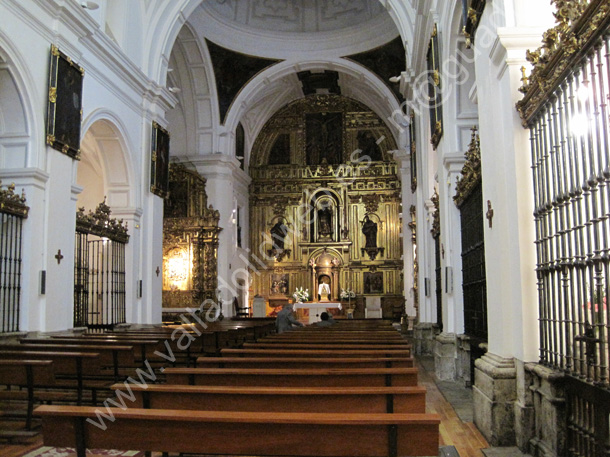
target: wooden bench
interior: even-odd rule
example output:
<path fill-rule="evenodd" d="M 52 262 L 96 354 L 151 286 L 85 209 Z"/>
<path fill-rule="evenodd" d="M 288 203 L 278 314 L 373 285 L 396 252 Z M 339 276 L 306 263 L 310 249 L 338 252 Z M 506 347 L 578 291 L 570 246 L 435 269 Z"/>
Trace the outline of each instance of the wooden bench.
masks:
<path fill-rule="evenodd" d="M 397 357 L 393 358 L 385 357 L 353 357 L 339 358 L 335 357 L 331 358 L 283 357 L 199 357 L 196 362 L 196 367 L 213 368 L 323 368 L 331 367 L 335 368 L 409 368 L 414 366 L 414 360 L 410 357 Z"/>
<path fill-rule="evenodd" d="M 0 399 L 5 400 L 22 400 L 27 401 L 26 419 L 25 426 L 26 430 L 31 430 L 32 414 L 35 401 L 40 400 L 56 400 L 63 399 L 64 395 L 55 395 L 51 392 L 47 392 L 45 396 L 38 389 L 47 389 L 55 386 L 55 374 L 52 360 L 35 360 L 19 359 L 17 360 L 0 360 L 0 385 L 7 386 L 7 390 L 0 390 Z M 8 390 L 13 387 L 25 388 L 25 391 L 21 390 Z"/>
<path fill-rule="evenodd" d="M 160 339 L 139 339 L 127 338 L 123 339 L 111 338 L 98 338 L 93 341 L 91 338 L 74 336 L 76 337 L 31 338 L 26 338 L 19 341 L 23 344 L 51 344 L 74 345 L 86 345 L 90 344 L 99 345 L 133 346 L 137 364 L 143 365 L 145 360 L 157 363 L 163 359 L 153 353 L 158 350 L 165 355 L 167 351 Z"/>
<path fill-rule="evenodd" d="M 281 386 L 267 387 L 245 386 L 200 386 L 165 384 L 142 386 L 130 384 L 128 389 L 125 384 L 120 383 L 112 386 L 113 391 L 119 390 L 129 397 L 129 391 L 135 396 L 135 401 L 125 401 L 126 406 L 135 408 L 231 411 L 288 412 L 328 412 L 363 413 L 425 413 L 425 402 L 426 388 L 417 386 L 397 387 L 351 387 L 347 389 L 342 387 L 287 387 Z"/>
<path fill-rule="evenodd" d="M 275 386 L 298 387 L 337 387 L 378 386 L 416 386 L 418 375 L 417 368 L 372 368 L 336 369 L 332 368 L 318 369 L 274 369 L 190 368 L 168 368 L 164 370 L 168 384 L 178 384 L 220 386 Z"/>
<path fill-rule="evenodd" d="M 410 350 L 406 349 L 376 349 L 358 350 L 352 349 L 346 350 L 326 349 L 286 349 L 282 348 L 276 349 L 229 349 L 221 349 L 221 356 L 238 357 L 332 357 L 338 357 L 342 358 L 347 357 L 410 357 Z"/>
<path fill-rule="evenodd" d="M 114 415 L 114 422 L 101 419 L 99 409 L 90 407 L 58 406 L 42 405 L 34 413 L 42 417 L 44 446 L 76 448 L 78 457 L 86 457 L 86 448 L 115 449 L 208 454 L 298 456 L 359 457 L 438 456 L 440 416 L 431 414 L 286 413 L 277 412 L 201 411 L 130 409 L 108 408 L 103 412 Z M 105 427 L 99 427 L 102 420 Z"/>
<path fill-rule="evenodd" d="M 345 350 L 359 349 L 363 350 L 368 349 L 396 349 L 411 350 L 411 344 L 404 342 L 399 344 L 355 344 L 329 343 L 323 344 L 324 349 Z M 284 343 L 280 344 L 276 343 L 245 343 L 243 346 L 244 349 L 275 349 L 279 347 L 289 349 L 320 349 L 322 345 L 321 344 L 309 343 L 310 344 Z"/>
<path fill-rule="evenodd" d="M 109 367 L 112 371 L 116 383 L 121 379 L 121 368 L 131 368 L 135 367 L 134 351 L 133 346 L 103 345 L 87 345 L 47 344 L 4 344 L 0 346 L 0 350 L 21 351 L 52 352 L 86 352 L 99 354 L 99 361 L 102 368 Z M 131 374 L 132 370 L 128 372 L 123 374 Z"/>
<path fill-rule="evenodd" d="M 93 402 L 95 402 L 97 391 L 110 388 L 111 380 L 104 377 L 101 371 L 101 366 L 99 362 L 99 354 L 95 353 L 81 352 L 24 351 L 3 351 L 0 345 L 0 360 L 49 360 L 53 362 L 55 377 L 55 388 L 74 389 L 77 396 L 76 401 L 79 406 L 82 402 L 84 390 L 91 390 Z"/>

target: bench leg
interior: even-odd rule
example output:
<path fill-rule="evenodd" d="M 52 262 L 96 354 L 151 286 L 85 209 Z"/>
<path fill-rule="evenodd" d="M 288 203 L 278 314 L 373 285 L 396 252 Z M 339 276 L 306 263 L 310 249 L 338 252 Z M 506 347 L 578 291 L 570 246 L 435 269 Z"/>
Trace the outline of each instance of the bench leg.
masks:
<path fill-rule="evenodd" d="M 85 436 L 84 417 L 75 417 L 74 420 L 75 442 L 76 444 L 77 457 L 86 457 L 86 447 Z"/>

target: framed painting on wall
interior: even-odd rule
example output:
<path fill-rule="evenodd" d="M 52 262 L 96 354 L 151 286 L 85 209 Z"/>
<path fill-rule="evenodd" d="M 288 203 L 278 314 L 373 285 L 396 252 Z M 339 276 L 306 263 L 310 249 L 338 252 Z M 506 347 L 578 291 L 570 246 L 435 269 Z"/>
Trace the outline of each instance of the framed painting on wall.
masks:
<path fill-rule="evenodd" d="M 55 45 L 51 45 L 48 97 L 46 143 L 55 149 L 60 151 L 75 159 L 80 159 L 80 144 L 82 113 L 82 93 L 84 70 L 58 49 Z"/>
<path fill-rule="evenodd" d="M 379 294 L 383 293 L 383 272 L 364 272 L 363 274 L 364 294 Z"/>
<path fill-rule="evenodd" d="M 271 296 L 284 295 L 288 295 L 289 289 L 289 274 L 271 274 L 270 294 Z"/>
<path fill-rule="evenodd" d="M 168 131 L 163 128 L 157 123 L 153 121 L 152 128 L 151 159 L 151 183 L 150 188 L 151 192 L 165 199 L 169 194 L 169 146 L 170 136 Z"/>

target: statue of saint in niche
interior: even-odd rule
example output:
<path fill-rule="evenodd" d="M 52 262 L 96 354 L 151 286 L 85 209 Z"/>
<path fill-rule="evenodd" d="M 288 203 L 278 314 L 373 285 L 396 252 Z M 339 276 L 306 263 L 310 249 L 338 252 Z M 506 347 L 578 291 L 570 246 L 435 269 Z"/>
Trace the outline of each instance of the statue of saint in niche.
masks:
<path fill-rule="evenodd" d="M 376 240 L 377 232 L 377 224 L 368 217 L 366 214 L 363 221 L 362 232 L 365 237 L 365 248 L 376 248 L 377 246 Z"/>
<path fill-rule="evenodd" d="M 333 233 L 332 228 L 332 212 L 328 206 L 324 206 L 318 210 L 318 234 L 320 238 L 331 238 Z"/>
<path fill-rule="evenodd" d="M 272 238 L 273 248 L 277 250 L 284 250 L 284 243 L 285 237 L 288 232 L 288 227 L 280 220 L 271 228 L 270 232 Z"/>

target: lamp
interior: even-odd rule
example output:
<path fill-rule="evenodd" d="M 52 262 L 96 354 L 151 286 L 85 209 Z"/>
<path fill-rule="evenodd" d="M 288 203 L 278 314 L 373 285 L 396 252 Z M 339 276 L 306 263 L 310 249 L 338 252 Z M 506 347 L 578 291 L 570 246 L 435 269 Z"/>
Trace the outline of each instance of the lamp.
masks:
<path fill-rule="evenodd" d="M 81 1 L 80 4 L 81 7 L 87 9 L 91 10 L 95 10 L 99 8 L 99 4 L 93 1 Z"/>
<path fill-rule="evenodd" d="M 169 87 L 168 90 L 172 93 L 177 93 L 181 92 L 181 89 L 179 87 L 173 86 L 171 87 Z"/>
<path fill-rule="evenodd" d="M 393 83 L 398 83 L 400 82 L 402 77 L 400 75 L 398 76 L 394 76 L 389 78 L 389 81 Z"/>

